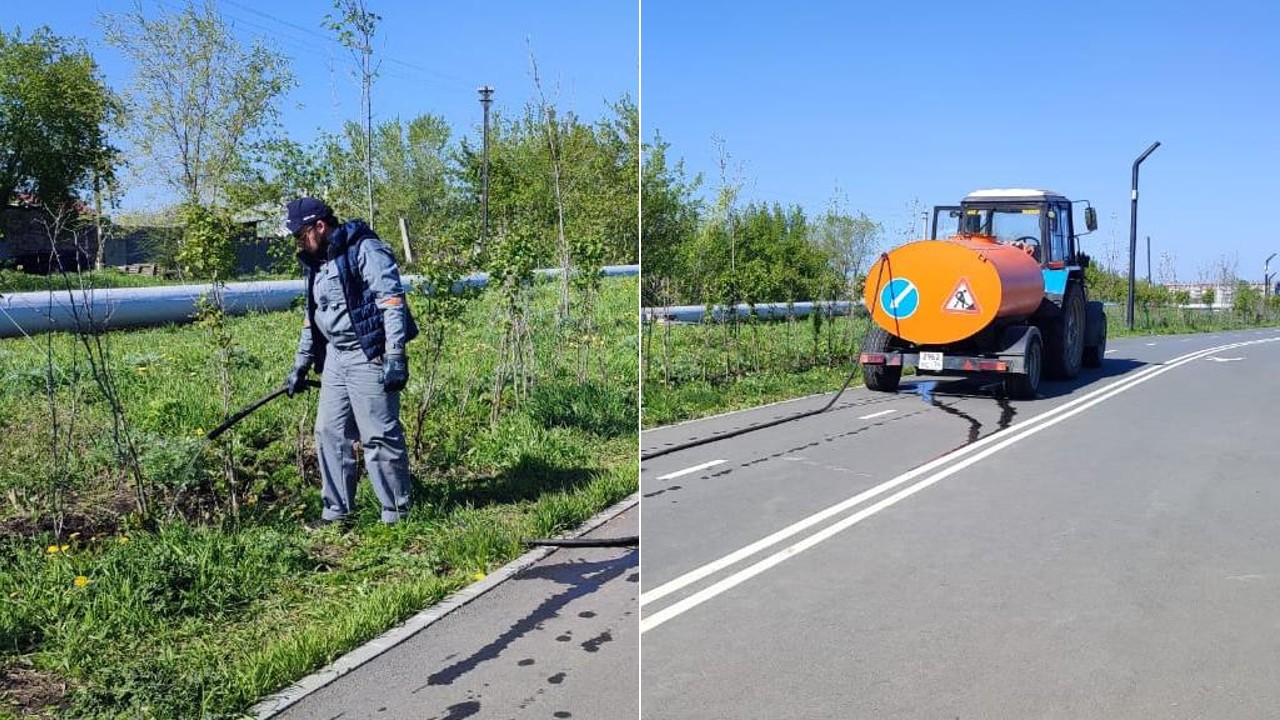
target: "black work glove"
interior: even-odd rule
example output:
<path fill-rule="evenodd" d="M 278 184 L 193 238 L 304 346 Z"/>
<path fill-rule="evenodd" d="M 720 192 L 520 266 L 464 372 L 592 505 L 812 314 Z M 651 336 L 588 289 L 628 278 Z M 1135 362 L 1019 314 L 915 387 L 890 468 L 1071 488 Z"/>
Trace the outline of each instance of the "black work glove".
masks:
<path fill-rule="evenodd" d="M 306 382 L 306 377 L 309 370 L 309 365 L 297 365 L 291 371 L 286 379 L 285 384 L 287 395 L 291 398 L 297 393 L 304 391 L 307 387 Z"/>
<path fill-rule="evenodd" d="M 402 391 L 407 382 L 409 373 L 406 358 L 402 355 L 389 355 L 384 358 L 381 375 L 381 381 L 385 391 L 389 393 Z"/>

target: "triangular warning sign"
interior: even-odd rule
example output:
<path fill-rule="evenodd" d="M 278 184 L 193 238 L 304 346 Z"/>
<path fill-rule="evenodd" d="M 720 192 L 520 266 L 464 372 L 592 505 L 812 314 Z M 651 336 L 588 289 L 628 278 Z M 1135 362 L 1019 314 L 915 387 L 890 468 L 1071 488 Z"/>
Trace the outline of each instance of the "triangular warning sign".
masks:
<path fill-rule="evenodd" d="M 943 312 L 965 314 L 980 314 L 981 310 L 967 278 L 961 278 L 944 303 Z"/>

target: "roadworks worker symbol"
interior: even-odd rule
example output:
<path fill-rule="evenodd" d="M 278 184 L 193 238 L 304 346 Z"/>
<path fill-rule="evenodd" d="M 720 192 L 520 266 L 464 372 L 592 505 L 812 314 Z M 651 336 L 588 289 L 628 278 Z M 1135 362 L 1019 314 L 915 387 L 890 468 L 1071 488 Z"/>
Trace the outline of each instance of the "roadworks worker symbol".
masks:
<path fill-rule="evenodd" d="M 900 320 L 910 317 L 917 309 L 920 303 L 920 293 L 912 282 L 904 278 L 894 278 L 882 290 L 880 296 L 880 303 L 884 312 L 892 318 Z"/>
<path fill-rule="evenodd" d="M 962 314 L 980 314 L 981 310 L 967 278 L 962 278 L 949 295 L 943 306 L 943 312 Z"/>

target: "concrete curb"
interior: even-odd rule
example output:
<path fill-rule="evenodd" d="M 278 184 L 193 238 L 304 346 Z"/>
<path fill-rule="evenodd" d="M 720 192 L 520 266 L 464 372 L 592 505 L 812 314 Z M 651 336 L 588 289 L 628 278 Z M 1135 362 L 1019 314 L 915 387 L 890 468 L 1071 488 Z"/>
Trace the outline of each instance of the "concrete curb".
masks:
<path fill-rule="evenodd" d="M 418 613 L 391 630 L 340 657 L 331 664 L 255 704 L 249 711 L 249 716 L 264 720 L 274 717 L 312 693 L 370 661 L 460 608 L 475 600 L 523 570 L 544 559 L 559 548 L 553 547 L 539 547 L 531 550 L 491 573 L 481 580 L 447 597 L 440 602 Z M 595 515 L 573 531 L 568 537 L 580 537 L 603 525 L 613 518 L 638 505 L 639 491 Z"/>

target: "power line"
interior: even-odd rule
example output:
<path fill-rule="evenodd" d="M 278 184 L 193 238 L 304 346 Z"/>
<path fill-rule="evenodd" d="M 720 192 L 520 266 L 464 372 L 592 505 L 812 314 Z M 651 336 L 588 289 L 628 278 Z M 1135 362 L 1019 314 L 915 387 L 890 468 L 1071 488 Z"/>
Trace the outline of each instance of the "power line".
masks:
<path fill-rule="evenodd" d="M 324 41 L 338 43 L 334 37 L 279 18 L 263 11 L 249 7 L 233 0 L 220 0 L 228 4 L 242 9 L 284 26 L 296 29 L 306 34 Z M 399 65 L 415 72 L 433 75 L 443 80 L 462 86 L 467 85 L 461 79 L 441 73 L 432 69 L 396 58 L 381 54 L 381 59 L 387 62 Z M 410 76 L 406 79 L 421 80 L 418 76 Z"/>

